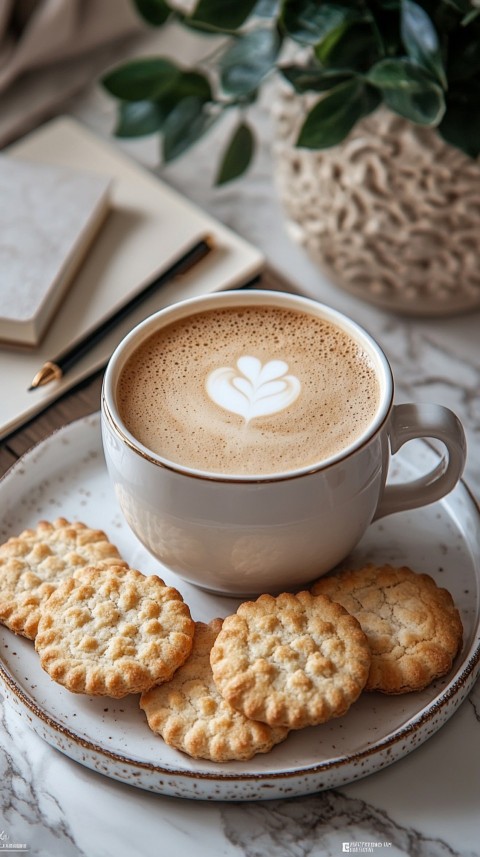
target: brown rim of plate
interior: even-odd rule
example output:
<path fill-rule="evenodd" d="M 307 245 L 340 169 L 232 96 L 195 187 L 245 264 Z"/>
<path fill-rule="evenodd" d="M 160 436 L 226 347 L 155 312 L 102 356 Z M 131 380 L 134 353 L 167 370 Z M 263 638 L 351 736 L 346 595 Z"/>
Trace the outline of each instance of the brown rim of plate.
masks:
<path fill-rule="evenodd" d="M 454 682 L 450 685 L 435 699 L 430 702 L 425 710 L 409 724 L 390 736 L 364 750 L 311 766 L 284 771 L 242 773 L 238 774 L 228 772 L 212 773 L 174 768 L 165 768 L 152 763 L 130 758 L 109 750 L 86 739 L 82 738 L 47 714 L 27 696 L 0 661 L 0 677 L 19 701 L 29 709 L 31 713 L 51 729 L 81 747 L 104 757 L 122 764 L 164 775 L 193 779 L 247 782 L 267 780 L 283 780 L 304 775 L 311 775 L 336 769 L 344 765 L 358 762 L 382 751 L 388 750 L 412 734 L 429 721 L 454 698 L 471 677 L 472 686 L 476 678 L 476 668 L 480 666 L 480 641 L 461 673 Z M 465 690 L 465 697 L 470 688 L 470 684 Z"/>
<path fill-rule="evenodd" d="M 79 736 L 47 714 L 24 692 L 3 664 L 0 657 L 0 676 L 10 692 L 36 717 L 48 727 L 78 746 L 116 762 L 167 776 L 183 777 L 192 780 L 197 779 L 224 782 L 258 782 L 272 780 L 286 780 L 295 778 L 301 775 L 310 776 L 336 769 L 353 762 L 357 763 L 382 751 L 389 751 L 400 742 L 407 738 L 435 717 L 441 709 L 447 706 L 470 680 L 458 704 L 461 703 L 472 686 L 480 669 L 480 638 L 459 674 L 434 700 L 427 705 L 427 709 L 415 716 L 407 726 L 402 727 L 395 733 L 362 751 L 333 760 L 307 767 L 278 772 L 238 773 L 211 773 L 174 768 L 164 768 L 155 764 L 132 759 L 109 750 Z M 0 479 L 0 484 L 20 466 L 25 458 L 58 433 L 88 420 L 99 420 L 99 412 L 74 421 L 57 429 L 21 456 L 6 472 Z M 462 478 L 459 482 L 467 493 L 480 517 L 480 504 Z M 421 439 L 438 458 L 442 457 L 433 445 Z"/>

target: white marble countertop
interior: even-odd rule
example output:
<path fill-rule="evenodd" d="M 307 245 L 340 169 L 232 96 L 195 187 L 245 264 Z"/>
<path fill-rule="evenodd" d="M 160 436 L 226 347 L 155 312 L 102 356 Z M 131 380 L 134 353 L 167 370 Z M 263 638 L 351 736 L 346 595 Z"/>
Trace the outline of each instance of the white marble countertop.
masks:
<path fill-rule="evenodd" d="M 350 785 L 306 797 L 241 804 L 195 802 L 153 795 L 104 777 L 68 759 L 42 741 L 5 701 L 0 704 L 0 851 L 19 845 L 30 854 L 45 857 L 135 857 L 146 854 L 209 857 L 317 857 L 336 857 L 347 850 L 382 855 L 422 857 L 480 856 L 480 689 L 478 685 L 450 720 L 424 744 L 395 764 Z M 260 248 L 271 263 L 309 294 L 349 314 L 376 337 L 391 360 L 397 383 L 396 401 L 435 401 L 452 407 L 466 426 L 469 448 L 465 477 L 476 496 L 480 497 L 480 383 L 479 312 L 443 320 L 418 320 L 392 316 L 335 289 L 288 236 L 274 186 L 270 148 L 271 130 L 266 104 L 254 108 L 263 139 L 255 166 L 246 179 L 216 191 L 212 186 L 218 148 L 226 129 L 217 130 L 187 155 L 161 172 L 164 178 Z M 107 138 L 113 125 L 113 108 L 109 99 L 94 87 L 68 104 L 66 110 Z M 140 142 L 123 142 L 124 149 L 152 168 L 157 158 L 157 141 L 150 139 Z"/>

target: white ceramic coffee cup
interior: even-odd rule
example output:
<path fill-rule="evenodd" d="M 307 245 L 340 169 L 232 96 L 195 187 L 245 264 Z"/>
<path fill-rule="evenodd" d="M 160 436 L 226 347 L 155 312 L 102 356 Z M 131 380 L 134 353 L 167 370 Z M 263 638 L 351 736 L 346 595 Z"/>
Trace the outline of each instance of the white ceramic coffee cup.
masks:
<path fill-rule="evenodd" d="M 372 521 L 388 514 L 429 504 L 446 495 L 462 475 L 466 454 L 465 435 L 458 419 L 447 407 L 431 404 L 393 404 L 393 380 L 390 365 L 378 344 L 354 322 L 332 309 L 308 299 L 285 293 L 253 290 L 214 294 L 178 303 L 151 316 L 130 332 L 118 346 L 107 367 L 102 394 L 102 431 L 106 461 L 122 512 L 135 535 L 155 557 L 185 580 L 211 591 L 238 596 L 298 589 L 335 566 L 350 553 Z M 322 462 L 292 471 L 270 475 L 231 475 L 203 472 L 168 460 L 144 447 L 126 428 L 119 414 L 116 399 L 118 380 L 126 361 L 144 340 L 165 325 L 198 312 L 230 306 L 270 305 L 310 313 L 332 322 L 361 344 L 373 361 L 380 385 L 380 405 L 367 431 L 339 453 Z M 405 442 L 418 437 L 436 438 L 444 443 L 444 455 L 433 470 L 406 484 L 386 485 L 389 461 Z"/>

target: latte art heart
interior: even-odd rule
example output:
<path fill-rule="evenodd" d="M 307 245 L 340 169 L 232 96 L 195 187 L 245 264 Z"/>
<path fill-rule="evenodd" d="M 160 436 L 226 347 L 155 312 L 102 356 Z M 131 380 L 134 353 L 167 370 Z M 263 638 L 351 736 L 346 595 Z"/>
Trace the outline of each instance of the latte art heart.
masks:
<path fill-rule="evenodd" d="M 246 423 L 257 417 L 269 416 L 284 410 L 296 400 L 301 390 L 301 383 L 297 377 L 288 373 L 289 369 L 288 364 L 282 360 L 272 360 L 262 365 L 258 358 L 246 355 L 237 359 L 236 368 L 222 367 L 211 372 L 206 381 L 207 393 L 214 403 L 226 410 L 243 417 Z"/>
<path fill-rule="evenodd" d="M 137 347 L 126 361 L 119 380 L 117 395 L 120 417 L 131 434 L 148 449 L 171 462 L 208 473 L 253 477 L 290 472 L 323 462 L 351 445 L 372 425 L 382 398 L 375 365 L 363 347 L 340 327 L 312 314 L 276 305 L 250 303 L 250 293 L 245 292 L 245 306 L 239 296 L 234 296 L 232 305 L 188 314 L 157 330 Z"/>

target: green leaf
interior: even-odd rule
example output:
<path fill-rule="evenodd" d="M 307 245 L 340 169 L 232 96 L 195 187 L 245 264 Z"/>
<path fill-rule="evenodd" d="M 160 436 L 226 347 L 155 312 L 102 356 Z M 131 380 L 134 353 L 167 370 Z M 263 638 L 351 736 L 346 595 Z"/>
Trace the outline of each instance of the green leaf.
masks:
<path fill-rule="evenodd" d="M 314 149 L 322 149 L 337 145 L 345 138 L 354 126 L 361 118 L 374 110 L 380 102 L 379 93 L 359 80 L 352 80 L 339 85 L 316 104 L 307 116 L 299 135 L 296 146 Z"/>
<path fill-rule="evenodd" d="M 226 93 L 237 96 L 245 95 L 257 88 L 263 79 L 273 67 L 279 51 L 281 40 L 276 30 L 264 27 L 259 27 L 238 38 L 222 57 L 219 64 L 221 73 L 220 77 L 222 86 Z"/>
<path fill-rule="evenodd" d="M 216 119 L 205 111 L 205 102 L 199 98 L 192 96 L 183 99 L 175 106 L 166 119 L 163 126 L 163 160 L 168 162 L 176 158 L 198 141 L 211 126 Z"/>
<path fill-rule="evenodd" d="M 176 18 L 182 27 L 195 33 L 196 34 L 201 33 L 202 35 L 216 37 L 224 33 L 232 34 L 232 31 L 228 30 L 224 30 L 221 26 L 215 26 L 195 20 L 177 10 L 176 13 Z"/>
<path fill-rule="evenodd" d="M 472 110 L 471 105 L 458 102 L 448 102 L 447 106 L 447 110 L 438 128 L 440 134 L 447 142 L 461 150 L 471 157 L 476 159 L 480 154 L 480 109 Z"/>
<path fill-rule="evenodd" d="M 148 101 L 139 101 L 137 102 L 124 102 L 120 105 L 117 125 L 115 131 L 115 136 L 122 138 L 140 137 L 155 133 L 161 129 L 167 114 L 159 103 Z"/>
<path fill-rule="evenodd" d="M 183 98 L 193 96 L 205 101 L 211 100 L 212 96 L 211 87 L 209 81 L 204 75 L 197 72 L 182 71 L 178 73 L 169 91 L 170 95 L 179 100 Z"/>
<path fill-rule="evenodd" d="M 118 67 L 105 75 L 101 81 L 104 87 L 114 96 L 126 101 L 155 100 L 161 97 L 172 85 L 178 73 L 178 69 L 171 61 L 161 58 L 147 58 L 130 61 Z"/>
<path fill-rule="evenodd" d="M 480 9 L 476 8 L 467 13 L 462 21 L 462 26 L 467 26 L 474 22 L 480 15 Z"/>
<path fill-rule="evenodd" d="M 134 3 L 139 13 L 144 19 L 148 23 L 154 26 L 162 26 L 173 12 L 164 0 L 133 0 Z"/>
<path fill-rule="evenodd" d="M 453 8 L 458 12 L 466 15 L 471 8 L 471 0 L 444 0 L 445 5 L 449 6 Z"/>
<path fill-rule="evenodd" d="M 400 36 L 400 10 L 401 0 L 395 0 L 395 3 L 389 3 L 384 1 L 383 3 L 368 3 L 371 19 L 372 27 L 379 51 L 378 59 L 385 57 L 403 55 L 404 51 Z"/>
<path fill-rule="evenodd" d="M 256 4 L 257 0 L 199 0 L 191 16 L 191 21 L 205 24 L 213 27 L 219 30 L 226 31 L 236 30 L 242 25 L 252 12 Z"/>
<path fill-rule="evenodd" d="M 323 69 L 318 66 L 296 66 L 293 65 L 280 67 L 279 71 L 298 93 L 302 94 L 309 91 L 319 92 L 328 90 L 347 80 L 351 79 L 353 72 L 350 70 Z"/>
<path fill-rule="evenodd" d="M 215 182 L 216 186 L 224 184 L 237 178 L 245 172 L 249 165 L 252 159 L 255 146 L 253 133 L 249 127 L 245 122 L 241 122 L 235 130 L 224 153 Z"/>
<path fill-rule="evenodd" d="M 367 76 L 367 80 L 381 90 L 384 102 L 393 111 L 417 124 L 428 125 L 438 125 L 445 111 L 445 102 L 442 89 L 429 75 L 418 66 L 405 58 L 383 60 L 373 66 Z"/>
<path fill-rule="evenodd" d="M 215 121 L 213 114 L 206 112 L 205 106 L 211 99 L 212 95 L 210 85 L 206 77 L 196 72 L 179 72 L 168 94 L 169 109 L 162 127 L 163 133 L 163 156 L 165 161 L 172 160 L 180 155 L 198 140 Z"/>
<path fill-rule="evenodd" d="M 472 38 L 469 39 L 466 32 L 454 33 L 449 42 L 449 58 L 447 70 L 450 87 L 457 81 L 466 81 L 474 77 L 480 73 L 480 38 Z"/>
<path fill-rule="evenodd" d="M 314 49 L 315 54 L 320 63 L 326 67 L 340 69 L 351 69 L 357 71 L 367 70 L 381 55 L 379 46 L 372 23 L 355 22 L 353 23 L 345 23 L 329 33 Z"/>
<path fill-rule="evenodd" d="M 278 15 L 279 0 L 257 0 L 254 10 L 254 14 L 259 17 L 266 18 L 272 18 Z"/>
<path fill-rule="evenodd" d="M 441 84 L 444 88 L 448 87 L 440 49 L 439 39 L 435 28 L 430 18 L 424 9 L 412 0 L 403 0 L 401 8 L 401 31 L 402 39 L 410 59 L 430 72 Z"/>
<path fill-rule="evenodd" d="M 357 8 L 336 3 L 319 3 L 315 0 L 284 0 L 280 20 L 288 35 L 294 40 L 300 43 L 314 45 L 320 42 L 332 33 L 355 19 L 363 18 L 364 16 Z"/>

